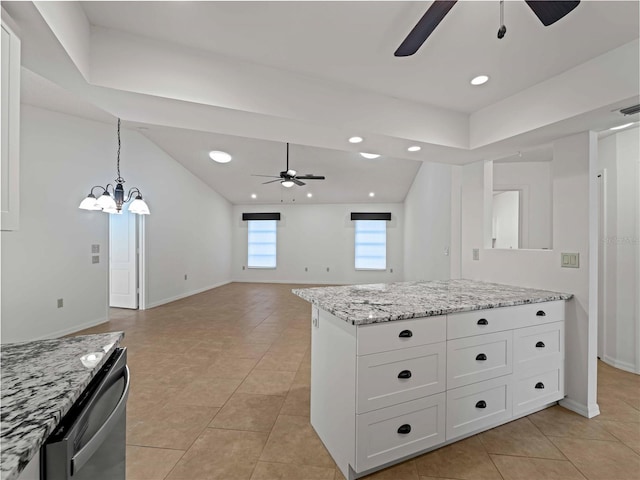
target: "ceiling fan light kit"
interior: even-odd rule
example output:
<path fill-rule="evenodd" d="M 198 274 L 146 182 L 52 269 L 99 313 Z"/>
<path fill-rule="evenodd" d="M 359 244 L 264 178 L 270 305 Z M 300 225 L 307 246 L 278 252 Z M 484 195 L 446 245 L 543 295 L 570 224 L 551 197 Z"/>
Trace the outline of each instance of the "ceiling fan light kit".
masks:
<path fill-rule="evenodd" d="M 404 57 L 414 55 L 458 1 L 456 0 L 435 0 L 403 41 L 393 55 L 397 57 Z M 542 23 L 545 27 L 551 25 L 561 19 L 577 7 L 580 1 L 525 0 L 528 6 Z M 506 26 L 504 25 L 503 10 L 504 7 L 503 0 L 500 0 L 500 25 L 497 36 L 500 40 L 506 35 Z"/>
<path fill-rule="evenodd" d="M 120 170 L 120 152 L 121 148 L 120 131 L 121 121 L 118 117 L 117 130 L 118 145 L 117 154 L 117 178 L 115 179 L 116 185 L 108 184 L 104 187 L 100 186 L 96 186 L 92 187 L 87 197 L 83 199 L 79 206 L 80 209 L 94 211 L 101 211 L 112 214 L 121 214 L 123 205 L 133 199 L 129 207 L 130 212 L 140 215 L 146 215 L 150 214 L 149 208 L 144 200 L 140 191 L 137 187 L 132 187 L 125 196 L 124 186 L 125 180 L 121 177 Z M 94 193 L 94 189 L 101 189 L 102 193 L 97 199 Z"/>

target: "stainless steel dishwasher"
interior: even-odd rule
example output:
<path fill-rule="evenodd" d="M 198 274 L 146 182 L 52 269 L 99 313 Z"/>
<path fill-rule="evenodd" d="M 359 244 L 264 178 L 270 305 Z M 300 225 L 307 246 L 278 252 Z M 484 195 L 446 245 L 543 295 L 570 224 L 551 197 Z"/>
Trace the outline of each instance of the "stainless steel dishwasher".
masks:
<path fill-rule="evenodd" d="M 41 480 L 125 480 L 126 416 L 126 405 L 130 384 L 130 377 L 126 361 L 126 348 L 119 348 L 112 355 L 43 446 L 41 450 Z"/>

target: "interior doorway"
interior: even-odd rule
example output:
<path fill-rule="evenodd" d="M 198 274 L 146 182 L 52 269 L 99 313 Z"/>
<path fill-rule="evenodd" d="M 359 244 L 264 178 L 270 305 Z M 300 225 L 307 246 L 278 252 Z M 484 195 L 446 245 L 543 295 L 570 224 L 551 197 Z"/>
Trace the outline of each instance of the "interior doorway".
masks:
<path fill-rule="evenodd" d="M 598 329 L 597 354 L 598 358 L 603 359 L 605 355 L 606 335 L 606 322 L 607 302 L 606 288 L 607 256 L 606 241 L 607 237 L 606 182 L 606 170 L 602 170 L 597 174 L 598 210 L 598 311 Z"/>
<path fill-rule="evenodd" d="M 144 310 L 146 308 L 144 295 L 145 289 L 144 281 L 145 277 L 144 244 L 144 216 L 131 213 L 125 208 L 121 214 L 109 214 L 109 306 L 115 308 L 138 309 Z"/>

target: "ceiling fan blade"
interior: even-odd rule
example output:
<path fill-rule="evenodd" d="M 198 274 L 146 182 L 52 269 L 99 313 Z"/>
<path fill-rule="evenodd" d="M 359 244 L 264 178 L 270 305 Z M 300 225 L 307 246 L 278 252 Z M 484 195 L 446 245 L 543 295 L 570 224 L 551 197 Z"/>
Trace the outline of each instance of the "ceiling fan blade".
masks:
<path fill-rule="evenodd" d="M 313 180 L 324 180 L 325 178 L 325 176 L 320 176 L 309 174 L 301 176 L 299 176 L 295 177 L 298 179 Z"/>
<path fill-rule="evenodd" d="M 278 177 L 277 179 L 261 183 L 264 184 L 268 184 L 281 181 L 282 180 Z"/>
<path fill-rule="evenodd" d="M 266 175 L 262 175 L 252 174 L 251 176 L 261 177 L 272 178 L 281 178 L 278 176 Z"/>
<path fill-rule="evenodd" d="M 439 0 L 435 0 L 423 16 L 414 27 L 395 52 L 393 56 L 402 57 L 413 55 L 422 45 L 443 19 L 457 1 Z"/>
<path fill-rule="evenodd" d="M 301 181 L 296 178 L 293 177 L 289 179 L 294 183 L 299 186 L 303 186 L 306 185 L 305 183 Z"/>
<path fill-rule="evenodd" d="M 539 0 L 526 0 L 527 4 L 543 24 L 544 26 L 548 26 L 556 22 L 565 16 L 577 7 L 580 1 L 561 1 Z"/>

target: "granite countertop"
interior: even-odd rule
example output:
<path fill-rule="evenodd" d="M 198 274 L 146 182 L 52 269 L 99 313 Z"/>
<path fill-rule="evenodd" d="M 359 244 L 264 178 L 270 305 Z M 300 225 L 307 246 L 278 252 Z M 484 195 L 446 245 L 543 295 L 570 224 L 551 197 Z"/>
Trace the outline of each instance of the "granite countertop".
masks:
<path fill-rule="evenodd" d="M 38 451 L 45 441 L 119 344 L 124 335 L 121 331 L 109 333 L 0 345 L 1 375 L 0 400 L 2 407 L 0 418 L 0 442 L 2 446 L 0 457 L 0 480 L 14 480 Z"/>
<path fill-rule="evenodd" d="M 568 299 L 574 295 L 570 294 L 499 284 L 460 279 L 459 280 L 406 282 L 299 289 L 294 289 L 293 293 L 341 319 L 355 325 L 369 324 L 467 311 Z"/>

